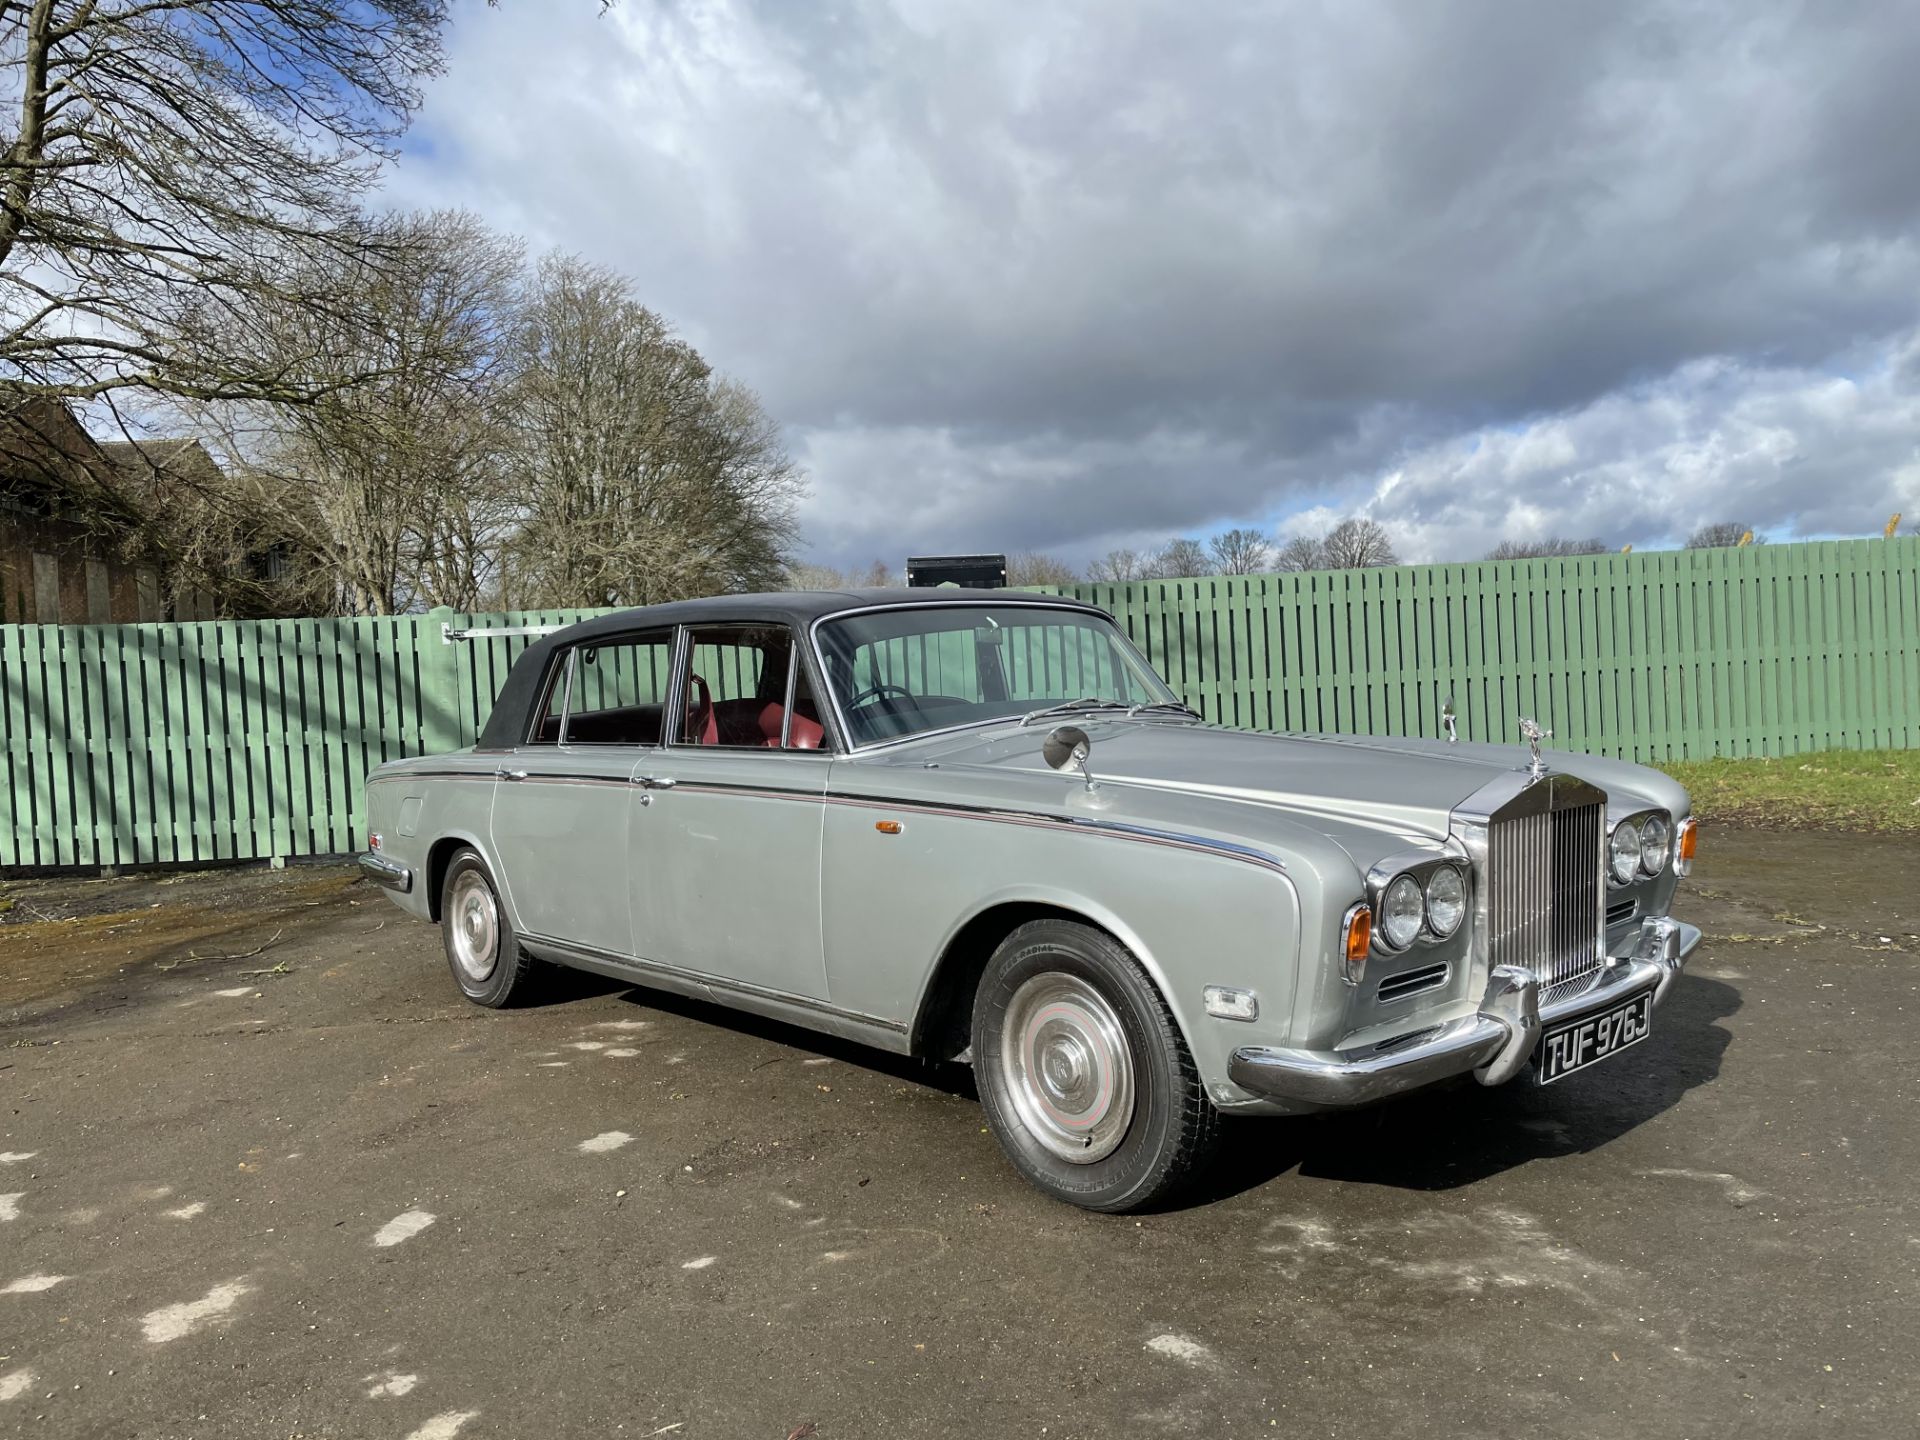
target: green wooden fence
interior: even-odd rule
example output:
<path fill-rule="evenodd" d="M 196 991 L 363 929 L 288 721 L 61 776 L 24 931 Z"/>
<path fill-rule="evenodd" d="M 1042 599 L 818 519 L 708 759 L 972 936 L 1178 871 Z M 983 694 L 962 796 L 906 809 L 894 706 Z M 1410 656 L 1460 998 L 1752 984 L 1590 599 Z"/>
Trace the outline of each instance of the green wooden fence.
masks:
<path fill-rule="evenodd" d="M 1555 560 L 1081 586 L 1069 592 L 1109 608 L 1173 686 L 1214 721 L 1246 728 L 1438 736 L 1441 701 L 1454 696 L 1462 739 L 1515 740 L 1522 713 L 1555 730 L 1554 745 L 1644 760 L 1920 745 L 1920 538 Z M 525 637 L 445 641 L 441 629 L 563 623 L 598 611 L 527 614 L 118 626 L 0 626 L 0 869 L 199 862 L 351 852 L 362 844 L 361 784 L 367 771 L 385 759 L 470 745 Z"/>
<path fill-rule="evenodd" d="M 1461 738 L 1516 743 L 1518 716 L 1531 716 L 1555 732 L 1554 746 L 1642 760 L 1793 753 L 1824 748 L 1920 747 L 1920 538 L 1567 558 L 1071 587 L 1067 592 L 1109 608 L 1169 682 L 1210 719 L 1249 729 L 1437 736 L 1444 699 L 1454 696 Z"/>
<path fill-rule="evenodd" d="M 387 759 L 472 745 L 513 660 L 532 640 L 522 635 L 447 642 L 442 627 L 503 627 L 568 623 L 598 610 L 462 616 L 438 610 L 425 616 L 102 626 L 0 626 L 0 796 L 10 813 L 0 820 L 0 869 L 161 864 L 343 853 L 363 847 L 363 777 Z"/>

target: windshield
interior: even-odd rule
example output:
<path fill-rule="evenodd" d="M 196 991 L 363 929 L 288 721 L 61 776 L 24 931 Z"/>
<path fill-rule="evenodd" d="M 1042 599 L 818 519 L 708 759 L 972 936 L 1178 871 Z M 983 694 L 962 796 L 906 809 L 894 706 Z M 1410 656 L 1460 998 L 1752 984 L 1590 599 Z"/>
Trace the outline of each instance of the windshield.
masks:
<path fill-rule="evenodd" d="M 1114 625 L 1103 616 L 1066 609 L 1015 606 L 935 604 L 926 608 L 892 608 L 826 622 L 818 630 L 829 683 L 856 745 L 999 718 L 1023 718 L 1039 710 L 1080 701 L 1079 709 L 1179 704 L 1174 695 Z"/>

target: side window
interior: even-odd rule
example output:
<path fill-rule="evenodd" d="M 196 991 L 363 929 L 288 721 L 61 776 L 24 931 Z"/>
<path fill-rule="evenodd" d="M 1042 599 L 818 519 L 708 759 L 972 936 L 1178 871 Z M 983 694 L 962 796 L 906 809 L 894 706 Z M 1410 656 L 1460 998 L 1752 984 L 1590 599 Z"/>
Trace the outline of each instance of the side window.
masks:
<path fill-rule="evenodd" d="M 544 712 L 539 738 L 574 745 L 652 746 L 661 743 L 673 648 L 673 631 L 661 630 L 575 647 L 568 665 L 556 666 Z"/>
<path fill-rule="evenodd" d="M 739 749 L 817 749 L 823 747 L 824 731 L 802 667 L 795 673 L 796 658 L 791 630 L 782 625 L 715 625 L 691 630 L 684 711 L 677 719 L 676 744 Z M 794 688 L 789 712 L 790 682 Z"/>

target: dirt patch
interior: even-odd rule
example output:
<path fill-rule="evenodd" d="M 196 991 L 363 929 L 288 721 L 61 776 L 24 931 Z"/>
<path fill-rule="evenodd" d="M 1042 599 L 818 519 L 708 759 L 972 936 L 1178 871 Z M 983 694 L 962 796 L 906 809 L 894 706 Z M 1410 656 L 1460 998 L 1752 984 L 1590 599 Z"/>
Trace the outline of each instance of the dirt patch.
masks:
<path fill-rule="evenodd" d="M 272 966 L 271 951 L 295 933 L 320 922 L 342 905 L 358 903 L 372 892 L 349 865 L 325 865 L 286 870 L 242 869 L 86 879 L 67 877 L 10 883 L 3 898 L 12 904 L 0 921 L 0 1012 L 57 998 L 137 968 L 173 969 L 231 959 L 250 951 Z"/>

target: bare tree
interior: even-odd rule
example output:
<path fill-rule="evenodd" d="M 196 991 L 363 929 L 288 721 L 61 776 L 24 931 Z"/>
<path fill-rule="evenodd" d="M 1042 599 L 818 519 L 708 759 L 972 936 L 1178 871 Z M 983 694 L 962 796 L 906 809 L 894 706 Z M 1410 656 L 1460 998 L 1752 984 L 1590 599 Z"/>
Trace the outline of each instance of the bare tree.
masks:
<path fill-rule="evenodd" d="M 17 0 L 0 4 L 0 54 L 15 115 L 0 156 L 0 358 L 6 391 L 87 401 L 131 387 L 198 400 L 309 400 L 351 380 L 310 363 L 289 369 L 280 356 L 227 350 L 220 342 L 234 313 L 269 307 L 351 313 L 360 296 L 313 284 L 333 274 L 332 258 L 364 252 L 368 237 L 356 206 L 419 103 L 419 80 L 438 71 L 447 0 Z"/>
<path fill-rule="evenodd" d="M 1272 567 L 1273 549 L 1261 532 L 1244 528 L 1233 528 L 1213 537 L 1208 546 L 1217 572 L 1229 575 L 1244 575 L 1260 573 Z"/>
<path fill-rule="evenodd" d="M 177 617 L 334 613 L 339 594 L 326 557 L 308 546 L 297 499 L 261 505 L 247 476 L 222 470 L 201 440 L 175 438 L 101 443 L 101 455 L 111 463 L 119 506 L 90 507 L 83 513 L 101 539 L 130 560 L 156 563 L 168 612 Z"/>
<path fill-rule="evenodd" d="M 1686 549 L 1730 548 L 1739 546 L 1743 543 L 1752 544 L 1764 543 L 1745 522 L 1720 522 L 1701 526 L 1690 535 L 1685 543 Z"/>
<path fill-rule="evenodd" d="M 1282 572 L 1297 572 L 1328 568 L 1321 541 L 1310 537 L 1296 536 L 1281 547 L 1276 554 L 1273 569 Z"/>
<path fill-rule="evenodd" d="M 1055 557 L 1035 552 L 1023 552 L 1009 557 L 1007 571 L 1007 583 L 1010 588 L 1022 589 L 1043 586 L 1065 587 L 1078 583 L 1079 577 L 1070 565 Z"/>
<path fill-rule="evenodd" d="M 1127 583 L 1144 578 L 1148 560 L 1132 549 L 1121 548 L 1112 550 L 1089 566 L 1087 576 L 1090 581 L 1105 583 Z"/>
<path fill-rule="evenodd" d="M 796 591 L 831 591 L 851 588 L 848 578 L 844 573 L 830 566 L 810 562 L 794 561 L 789 563 L 781 583 L 784 589 Z"/>
<path fill-rule="evenodd" d="M 706 593 L 774 588 L 785 573 L 802 479 L 781 444 L 777 428 L 751 393 L 716 376 L 703 358 L 633 297 L 624 278 L 573 258 L 556 256 L 543 261 L 520 320 L 513 350 L 519 373 L 515 461 L 525 498 L 523 519 L 506 555 L 506 594 L 518 606 L 642 604 Z"/>
<path fill-rule="evenodd" d="M 1397 564 L 1397 558 L 1386 531 L 1378 522 L 1362 517 L 1351 517 L 1337 524 L 1321 542 L 1322 562 L 1325 568 L 1336 569 L 1364 568 Z"/>
<path fill-rule="evenodd" d="M 381 222 L 370 252 L 323 257 L 325 273 L 305 282 L 318 291 L 352 293 L 359 313 L 351 317 L 262 298 L 225 329 L 227 351 L 304 384 L 309 376 L 355 375 L 356 384 L 322 391 L 305 404 L 197 406 L 203 429 L 217 421 L 239 489 L 236 502 L 274 512 L 338 585 L 332 605 L 344 613 L 388 613 L 438 603 L 465 610 L 481 609 L 497 578 L 497 554 L 513 517 L 502 479 L 510 435 L 506 421 L 516 382 L 509 351 L 523 262 L 520 242 L 496 235 L 468 213 L 400 215 Z"/>
<path fill-rule="evenodd" d="M 1153 554 L 1144 566 L 1141 579 L 1168 579 L 1193 577 L 1208 574 L 1210 569 L 1206 552 L 1198 540 L 1190 538 L 1177 538 L 1169 542 Z"/>
<path fill-rule="evenodd" d="M 884 561 L 876 558 L 868 567 L 858 571 L 843 571 L 827 565 L 798 561 L 787 564 L 783 583 L 790 590 L 849 590 L 865 588 L 900 588 L 902 582 Z"/>
<path fill-rule="evenodd" d="M 1487 553 L 1485 558 L 1490 561 L 1541 558 L 1558 558 L 1605 553 L 1612 547 L 1599 538 L 1573 539 L 1555 537 L 1535 540 L 1503 540 Z"/>

